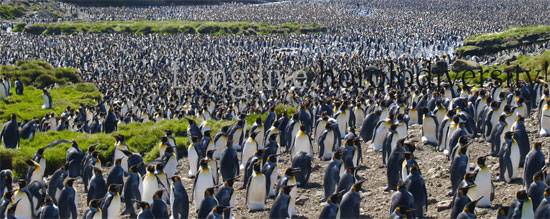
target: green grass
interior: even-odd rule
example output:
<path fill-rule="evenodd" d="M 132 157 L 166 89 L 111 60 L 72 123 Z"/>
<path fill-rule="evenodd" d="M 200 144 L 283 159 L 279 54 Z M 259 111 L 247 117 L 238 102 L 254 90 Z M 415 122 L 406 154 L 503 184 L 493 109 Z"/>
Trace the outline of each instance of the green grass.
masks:
<path fill-rule="evenodd" d="M 20 6 L 8 4 L 9 5 L 1 5 L 0 3 L 0 19 L 9 19 L 7 20 L 15 19 L 19 17 L 21 17 L 25 15 L 25 8 Z"/>
<path fill-rule="evenodd" d="M 519 73 L 519 80 L 527 81 L 532 80 L 536 80 L 537 76 L 544 78 L 546 72 L 550 73 L 550 50 L 546 50 L 546 51 L 539 55 L 535 56 L 519 55 L 517 59 L 507 64 L 496 65 L 488 66 L 481 66 L 483 74 L 484 79 L 491 79 L 491 73 L 495 71 L 499 71 L 502 73 L 496 77 L 502 81 L 506 81 L 510 76 L 512 80 L 516 80 L 517 76 L 515 73 L 517 67 L 526 71 Z M 450 72 L 449 75 L 452 80 L 456 80 L 462 84 L 461 78 L 465 73 L 466 83 L 472 85 L 478 85 L 480 81 L 479 72 L 481 71 L 475 71 L 475 78 L 471 78 L 473 73 L 465 71 L 461 72 Z M 512 74 L 507 74 L 509 72 Z"/>
<path fill-rule="evenodd" d="M 96 104 L 96 101 L 101 95 L 97 88 L 93 84 L 85 83 L 76 84 L 63 86 L 51 89 L 50 92 L 53 102 L 53 108 L 45 110 L 41 108 L 43 103 L 42 94 L 43 94 L 42 90 L 29 86 L 25 88 L 23 95 L 15 95 L 15 88 L 12 88 L 11 93 L 12 95 L 0 101 L 0 117 L 1 121 L 5 121 L 9 119 L 10 115 L 14 113 L 18 115 L 18 119 L 23 120 L 28 120 L 37 117 L 42 117 L 48 113 L 54 112 L 58 115 L 64 111 L 69 106 L 76 108 L 81 104 L 88 105 L 92 105 Z"/>
<path fill-rule="evenodd" d="M 496 33 L 479 34 L 471 36 L 465 39 L 463 47 L 457 49 L 457 53 L 464 55 L 482 55 L 489 54 L 510 48 L 542 42 L 550 40 L 550 25 L 536 25 L 534 26 L 512 27 L 505 31 Z"/>
<path fill-rule="evenodd" d="M 17 28 L 16 31 L 23 31 L 27 33 L 34 34 L 52 35 L 61 34 L 90 33 L 116 33 L 143 34 L 155 33 L 164 34 L 174 34 L 178 33 L 195 34 L 223 35 L 234 34 L 252 35 L 259 34 L 277 34 L 300 33 L 323 32 L 327 29 L 316 24 L 285 23 L 278 25 L 273 25 L 265 23 L 253 22 L 221 22 L 199 21 L 102 21 L 100 22 L 72 22 L 50 23 L 32 24 L 28 25 L 24 28 Z"/>
<path fill-rule="evenodd" d="M 8 78 L 13 81 L 18 78 L 26 85 L 31 85 L 38 88 L 43 88 L 54 84 L 63 85 L 73 83 L 78 83 L 82 81 L 79 75 L 79 71 L 77 69 L 64 67 L 56 68 L 52 67 L 49 63 L 43 61 L 33 60 L 27 61 L 20 61 L 13 65 L 0 65 L 0 75 Z"/>

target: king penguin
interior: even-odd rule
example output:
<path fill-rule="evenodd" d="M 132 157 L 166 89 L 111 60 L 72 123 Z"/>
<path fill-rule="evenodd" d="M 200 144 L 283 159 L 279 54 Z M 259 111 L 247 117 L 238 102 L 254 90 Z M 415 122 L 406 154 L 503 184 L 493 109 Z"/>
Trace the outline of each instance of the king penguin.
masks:
<path fill-rule="evenodd" d="M 423 144 L 428 145 L 430 145 L 434 147 L 437 147 L 439 142 L 438 143 L 437 131 L 439 127 L 439 122 L 435 116 L 430 112 L 426 112 L 424 115 L 422 127 L 422 136 L 421 140 Z M 428 111 L 425 108 L 424 111 Z"/>
<path fill-rule="evenodd" d="M 509 183 L 514 179 L 519 178 L 520 151 L 517 143 L 513 137 L 513 132 L 510 131 L 505 133 L 504 138 L 503 146 L 500 150 L 499 154 L 500 168 L 499 167 L 500 173 L 499 178 L 504 180 Z"/>
<path fill-rule="evenodd" d="M 542 144 L 541 142 L 536 142 L 530 152 L 527 154 L 525 162 L 524 174 L 523 176 L 525 189 L 526 188 L 531 184 L 533 175 L 537 172 L 541 170 L 545 165 L 545 161 L 544 156 L 541 150 Z"/>
<path fill-rule="evenodd" d="M 17 201 L 18 205 L 16 206 L 14 214 L 15 218 L 29 219 L 33 218 L 34 210 L 33 202 L 32 202 L 30 193 L 29 192 L 27 186 L 27 182 L 24 180 L 20 180 L 18 183 L 18 189 L 16 189 L 13 195 L 13 199 Z"/>
<path fill-rule="evenodd" d="M 533 204 L 531 198 L 530 198 L 525 190 L 521 190 L 516 193 L 516 201 L 515 199 L 511 206 L 513 210 L 512 218 L 534 218 Z"/>
<path fill-rule="evenodd" d="M 276 189 L 275 189 L 277 182 L 279 174 L 279 171 L 277 163 L 277 155 L 273 154 L 268 157 L 266 162 L 262 168 L 262 171 L 266 177 L 266 179 L 268 198 L 275 197 L 276 193 Z"/>
<path fill-rule="evenodd" d="M 214 187 L 210 187 L 212 188 L 207 188 L 204 192 L 204 197 L 200 204 L 200 207 L 198 208 L 197 215 L 198 218 L 206 218 L 211 211 L 218 205 L 218 201 L 216 199 L 214 195 Z"/>
<path fill-rule="evenodd" d="M 346 191 L 342 191 L 342 192 L 332 194 L 327 198 L 327 202 L 326 204 L 321 211 L 319 218 L 328 219 L 336 219 L 338 212 L 338 211 L 342 197 L 345 192 Z"/>
<path fill-rule="evenodd" d="M 476 186 L 474 189 L 475 191 L 473 196 L 472 199 L 476 199 L 481 198 L 477 203 L 476 207 L 486 208 L 490 208 L 492 205 L 492 200 L 494 196 L 494 187 L 492 181 L 492 176 L 490 171 L 486 164 L 486 156 L 482 156 L 477 159 L 477 165 L 474 171 L 475 175 L 474 183 Z"/>
<path fill-rule="evenodd" d="M 199 168 L 199 163 L 201 159 L 200 152 L 200 148 L 197 148 L 198 137 L 197 136 L 193 136 L 192 138 L 192 142 L 189 146 L 187 150 L 188 151 L 188 155 L 187 160 L 188 158 L 189 166 L 188 177 L 193 177 L 196 175 Z"/>
<path fill-rule="evenodd" d="M 236 206 L 236 195 L 234 194 L 234 190 L 233 186 L 236 179 L 235 177 L 234 179 L 230 179 L 224 182 L 224 183 L 219 189 L 215 196 L 217 201 L 219 205 L 228 207 L 232 207 Z M 224 213 L 224 218 L 232 218 L 231 211 L 231 209 L 227 209 Z"/>
<path fill-rule="evenodd" d="M 388 133 L 393 122 L 390 117 L 385 119 L 386 120 L 379 121 L 375 128 L 374 129 L 374 133 L 373 133 L 371 145 L 373 149 L 378 151 L 382 150 L 383 146 L 384 140 L 387 134 Z"/>
<path fill-rule="evenodd" d="M 238 156 L 236 151 L 232 146 L 231 139 L 229 139 L 226 145 L 226 149 L 224 151 L 221 156 L 220 165 L 220 172 L 223 181 L 236 177 L 239 173 L 239 163 Z"/>
<path fill-rule="evenodd" d="M 339 150 L 333 154 L 333 158 L 332 159 L 326 168 L 325 171 L 323 179 L 324 195 L 324 199 L 323 197 L 322 201 L 326 200 L 329 196 L 336 192 L 336 189 L 340 180 L 340 171 L 342 164 L 341 155 L 341 151 Z"/>
<path fill-rule="evenodd" d="M 289 208 L 290 198 L 290 192 L 292 189 L 293 185 L 289 186 L 286 186 L 282 188 L 282 192 L 278 195 L 274 202 L 272 207 L 271 208 L 269 216 L 271 218 L 290 218 L 289 211 L 288 206 Z"/>
<path fill-rule="evenodd" d="M 118 185 L 113 184 L 111 185 L 110 185 L 108 190 L 109 190 L 104 199 L 104 201 L 102 205 L 102 210 L 103 218 L 118 218 L 121 216 L 120 211 L 122 206 L 121 195 L 120 197 L 121 186 L 123 185 L 117 184 Z"/>
<path fill-rule="evenodd" d="M 170 192 L 171 198 L 170 200 L 172 213 L 172 218 L 177 219 L 184 219 L 188 218 L 189 212 L 189 200 L 188 195 L 179 176 L 173 176 L 172 179 L 173 182 L 171 186 L 171 194 Z"/>
<path fill-rule="evenodd" d="M 33 160 L 28 160 L 27 163 L 28 167 L 29 165 L 29 170 L 27 179 L 29 182 L 38 181 L 42 182 L 43 180 L 43 173 L 41 169 L 42 169 L 39 163 L 38 163 Z"/>
<path fill-rule="evenodd" d="M 201 203 L 204 198 L 204 195 L 207 188 L 215 187 L 214 186 L 214 180 L 212 175 L 208 167 L 208 160 L 203 159 L 200 163 L 200 169 L 194 181 L 192 193 L 195 207 L 198 209 Z"/>
<path fill-rule="evenodd" d="M 152 203 L 153 199 L 153 196 L 158 189 L 159 191 L 159 187 L 158 180 L 154 173 L 155 169 L 154 166 L 149 166 L 147 167 L 147 171 L 145 175 L 143 177 L 141 185 L 141 192 L 140 190 L 141 195 L 141 199 L 143 202 Z"/>
<path fill-rule="evenodd" d="M 94 172 L 89 184 L 87 196 L 87 203 L 89 204 L 92 200 L 99 199 L 103 198 L 105 195 L 107 191 L 107 186 L 102 174 L 102 172 L 100 168 L 94 167 Z"/>
<path fill-rule="evenodd" d="M 543 107 L 541 107 L 540 118 L 540 128 L 539 135 L 542 137 L 549 137 L 550 135 L 550 100 L 547 100 Z"/>
<path fill-rule="evenodd" d="M 535 211 L 541 202 L 544 196 L 544 191 L 547 186 L 544 182 L 544 175 L 543 171 L 538 171 L 533 177 L 533 181 L 528 188 L 527 192 L 532 201 L 533 205 L 533 211 Z"/>
<path fill-rule="evenodd" d="M 242 171 L 245 167 L 246 162 L 255 154 L 258 149 L 258 142 L 255 140 L 257 133 L 251 133 L 250 137 L 245 141 L 242 152 L 241 157 L 240 171 L 241 169 Z"/>
<path fill-rule="evenodd" d="M 77 215 L 78 203 L 78 195 L 76 191 L 73 187 L 73 184 L 75 180 L 72 178 L 70 178 L 65 181 L 65 185 L 59 197 L 58 201 L 58 205 L 60 214 L 60 218 L 76 218 L 78 214 Z M 26 212 L 29 209 L 25 209 Z"/>
<path fill-rule="evenodd" d="M 313 152 L 311 140 L 309 136 L 305 131 L 305 126 L 300 124 L 300 128 L 295 137 L 292 143 L 291 150 L 291 157 L 294 157 L 298 155 L 300 151 L 306 152 L 307 155 L 312 156 L 313 156 Z"/>
<path fill-rule="evenodd" d="M 299 154 L 292 159 L 292 168 L 299 169 L 300 173 L 297 177 L 298 187 L 302 188 L 307 187 L 308 182 L 312 171 L 312 157 L 310 156 L 305 152 L 301 151 Z"/>
<path fill-rule="evenodd" d="M 319 152 L 319 158 L 323 160 L 327 160 L 331 159 L 334 150 L 338 147 L 338 143 L 339 139 L 337 135 L 332 129 L 332 125 L 329 123 L 327 123 L 324 130 L 323 130 L 318 138 Z"/>
<path fill-rule="evenodd" d="M 365 180 L 362 180 L 354 184 L 350 190 L 344 194 L 337 214 L 337 218 L 359 218 L 360 214 L 361 195 L 359 193 L 360 189 L 361 191 L 361 186 L 364 181 Z"/>
<path fill-rule="evenodd" d="M 258 163 L 253 166 L 253 173 L 247 184 L 246 202 L 247 208 L 251 211 L 256 211 L 265 209 L 266 195 L 267 195 L 266 190 L 267 186 L 266 185 L 266 179 L 265 175 L 261 171 L 261 165 Z"/>
<path fill-rule="evenodd" d="M 44 205 L 40 208 L 38 217 L 41 219 L 55 218 L 59 218 L 59 211 L 58 207 L 54 204 L 51 198 L 47 197 L 46 196 Z"/>

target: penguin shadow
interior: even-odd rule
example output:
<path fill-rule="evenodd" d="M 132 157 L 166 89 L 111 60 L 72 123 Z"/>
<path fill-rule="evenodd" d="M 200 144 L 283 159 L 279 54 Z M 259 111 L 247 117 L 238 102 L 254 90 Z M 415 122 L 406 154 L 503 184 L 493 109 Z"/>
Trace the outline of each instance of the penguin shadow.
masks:
<path fill-rule="evenodd" d="M 265 212 L 269 212 L 271 210 L 269 208 L 265 208 L 263 209 L 253 210 L 249 210 L 249 213 Z"/>
<path fill-rule="evenodd" d="M 524 184 L 524 182 L 522 178 L 513 178 L 515 179 L 511 179 L 511 181 L 507 184 L 511 184 L 522 185 Z"/>
<path fill-rule="evenodd" d="M 361 215 L 360 214 L 359 219 L 374 219 L 374 217 L 369 215 Z"/>

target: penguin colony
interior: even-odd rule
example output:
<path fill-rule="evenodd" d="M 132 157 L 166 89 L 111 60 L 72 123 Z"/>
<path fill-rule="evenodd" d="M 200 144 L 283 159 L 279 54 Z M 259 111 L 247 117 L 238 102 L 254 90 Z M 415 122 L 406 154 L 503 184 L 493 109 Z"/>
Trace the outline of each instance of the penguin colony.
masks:
<path fill-rule="evenodd" d="M 547 185 L 545 154 L 541 150 L 548 142 L 532 142 L 529 134 L 544 138 L 548 137 L 546 118 L 550 111 L 550 98 L 548 84 L 539 79 L 533 87 L 523 82 L 505 90 L 490 83 L 483 89 L 445 85 L 438 89 L 417 91 L 405 96 L 395 89 L 376 95 L 378 99 L 362 107 L 363 100 L 326 102 L 312 108 L 319 110 L 313 113 L 307 101 L 301 104 L 297 113 L 288 118 L 271 110 L 265 120 L 258 118 L 254 124 L 248 125 L 242 114 L 234 125 L 223 127 L 212 139 L 206 122 L 199 125 L 189 118 L 188 134 L 191 138 L 186 157 L 178 157 L 175 139 L 168 129 L 158 145 L 160 155 L 155 161 L 145 164 L 140 154 L 130 152 L 124 136 L 117 135 L 113 156 L 109 166 L 102 164 L 94 144 L 84 153 L 75 141 L 57 140 L 38 150 L 33 158 L 27 161 L 29 167 L 26 176 L 16 180 L 10 170 L 0 171 L 0 216 L 10 218 L 118 218 L 187 218 L 192 215 L 199 218 L 227 218 L 238 217 L 239 211 L 268 212 L 270 218 L 315 217 L 301 214 L 297 196 L 317 185 L 322 187 L 321 205 L 317 217 L 322 218 L 357 218 L 370 211 L 363 209 L 362 200 L 369 198 L 367 191 L 376 190 L 368 187 L 370 178 L 383 176 L 366 176 L 365 168 L 384 169 L 386 185 L 381 192 L 390 194 L 388 214 L 391 218 L 428 217 L 430 192 L 427 188 L 422 160 L 414 155 L 419 150 L 432 156 L 444 157 L 442 165 L 448 172 L 448 196 L 451 201 L 446 205 L 437 204 L 438 210 L 447 208 L 450 218 L 476 218 L 476 208 L 498 208 L 498 218 L 547 218 L 550 214 L 550 189 Z M 47 149 L 63 143 L 72 143 L 66 154 L 66 164 L 49 176 L 45 174 L 46 161 L 43 155 Z M 505 206 L 494 206 L 496 183 L 521 185 L 512 202 Z M 533 116 L 538 123 L 536 132 L 527 130 L 524 116 Z M 317 183 L 310 178 L 313 171 L 324 175 Z M 9 133 L 14 117 L 4 127 L 3 133 Z M 238 194 L 243 194 L 244 204 L 235 203 Z M 481 150 L 488 152 L 474 157 L 470 151 Z M 313 165 L 314 161 L 324 163 L 325 169 Z M 83 192 L 75 188 L 80 182 L 85 187 Z M 420 130 L 420 136 L 413 137 L 413 129 Z M 498 165 L 488 166 L 488 160 L 496 161 Z M 83 206 L 78 200 L 81 195 L 86 199 Z M 185 180 L 192 181 L 191 186 L 186 186 Z M 354 115 L 364 115 L 362 120 Z M 411 121 L 411 112 L 416 114 Z"/>

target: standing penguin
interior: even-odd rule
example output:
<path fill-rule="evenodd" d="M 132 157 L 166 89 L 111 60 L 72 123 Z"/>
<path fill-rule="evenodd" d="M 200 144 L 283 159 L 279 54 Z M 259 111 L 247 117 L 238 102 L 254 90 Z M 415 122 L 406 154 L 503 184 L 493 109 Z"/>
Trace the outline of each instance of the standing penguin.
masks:
<path fill-rule="evenodd" d="M 47 197 L 46 197 L 45 201 L 44 206 L 42 206 L 38 212 L 38 217 L 41 219 L 58 219 L 59 217 L 59 211 L 58 207 L 54 204 L 51 198 Z"/>
<path fill-rule="evenodd" d="M 30 182 L 34 181 L 38 181 L 42 182 L 43 181 L 43 177 L 40 164 L 39 164 L 33 160 L 27 160 L 27 162 L 26 162 L 29 167 L 29 170 L 27 174 L 27 178 L 26 180 Z"/>
<path fill-rule="evenodd" d="M 8 169 L 4 170 L 1 170 L 0 173 L 0 198 L 2 198 L 6 192 L 10 192 L 12 191 L 13 175 L 12 171 Z"/>
<path fill-rule="evenodd" d="M 242 152 L 241 157 L 240 171 L 241 169 L 242 171 L 245 167 L 246 162 L 258 151 L 258 146 L 259 148 L 258 142 L 255 140 L 257 133 L 251 133 L 250 137 L 245 141 Z"/>
<path fill-rule="evenodd" d="M 301 125 L 299 130 L 296 135 L 296 136 L 292 142 L 291 149 L 291 157 L 295 157 L 296 156 L 301 152 L 306 152 L 308 156 L 313 156 L 313 152 L 311 140 L 308 134 L 305 132 L 306 130 L 304 125 Z"/>
<path fill-rule="evenodd" d="M 338 146 L 340 139 L 337 133 L 333 131 L 331 123 L 327 123 L 324 130 L 323 130 L 318 138 L 319 152 L 319 158 L 323 160 L 327 160 L 331 159 L 333 152 Z"/>
<path fill-rule="evenodd" d="M 188 155 L 187 160 L 188 158 L 189 166 L 188 177 L 194 177 L 199 169 L 199 163 L 202 158 L 201 154 L 201 150 L 199 147 L 199 142 L 198 144 L 199 139 L 197 135 L 192 137 L 192 142 L 189 146 L 187 150 L 188 151 Z"/>
<path fill-rule="evenodd" d="M 374 131 L 371 142 L 371 145 L 373 149 L 378 151 L 382 150 L 385 137 L 386 137 L 393 122 L 390 117 L 378 122 L 374 129 Z"/>
<path fill-rule="evenodd" d="M 13 199 L 17 201 L 18 203 L 19 204 L 15 207 L 14 216 L 17 218 L 27 218 L 29 219 L 33 217 L 34 213 L 34 208 L 30 193 L 27 187 L 27 182 L 24 180 L 20 180 L 18 183 L 18 188 L 14 191 L 13 195 Z"/>
<path fill-rule="evenodd" d="M 53 199 L 55 203 L 59 203 L 58 200 L 59 200 L 59 196 L 64 186 L 64 181 L 67 176 L 67 174 L 68 164 L 65 164 L 65 165 L 55 171 L 51 177 L 48 183 L 48 188 L 47 192 L 49 196 Z"/>
<path fill-rule="evenodd" d="M 292 168 L 299 169 L 300 173 L 297 177 L 298 187 L 303 188 L 307 186 L 312 170 L 312 157 L 307 154 L 307 153 L 302 151 L 296 156 L 292 159 Z"/>
<path fill-rule="evenodd" d="M 65 181 L 65 185 L 59 197 L 58 202 L 59 212 L 60 218 L 71 218 L 76 219 L 78 215 L 77 212 L 77 196 L 78 198 L 76 191 L 73 187 L 73 184 L 75 180 L 72 178 L 70 178 Z"/>
<path fill-rule="evenodd" d="M 284 187 L 285 186 L 297 185 L 296 175 L 299 173 L 298 170 L 291 168 L 287 168 L 285 171 L 284 175 L 280 180 L 277 187 L 278 188 L 278 192 L 280 192 L 280 189 Z M 297 189 L 295 186 L 291 188 L 290 194 L 289 211 L 289 215 L 293 216 L 297 214 L 295 202 L 297 197 Z"/>
<path fill-rule="evenodd" d="M 247 207 L 250 211 L 254 211 L 261 210 L 265 209 L 265 203 L 267 194 L 266 191 L 267 188 L 266 183 L 266 179 L 265 175 L 261 171 L 261 165 L 258 163 L 253 166 L 253 173 L 251 177 L 247 183 L 247 188 L 246 201 Z"/>
<path fill-rule="evenodd" d="M 139 174 L 138 172 L 137 174 L 137 167 L 135 166 L 130 166 L 128 173 L 128 176 L 123 187 L 123 193 L 122 191 L 123 199 L 123 200 L 125 204 L 125 210 L 123 211 L 123 215 L 129 214 L 131 218 L 135 218 L 137 216 L 133 205 L 134 200 L 139 200 L 141 199 L 141 195 L 140 190 L 141 180 Z"/>
<path fill-rule="evenodd" d="M 115 165 L 114 166 L 108 174 L 106 183 L 108 188 L 112 185 L 123 185 L 124 183 L 124 178 L 125 172 L 122 167 L 121 165 L 122 163 L 122 158 L 121 160 L 120 158 L 115 161 Z"/>
<path fill-rule="evenodd" d="M 201 202 L 197 212 L 197 217 L 200 218 L 206 218 L 214 208 L 218 205 L 218 201 L 216 199 L 214 195 L 214 187 L 210 187 L 212 188 L 207 188 L 204 193 L 204 198 Z"/>
<path fill-rule="evenodd" d="M 475 219 L 476 217 L 475 212 L 475 208 L 479 200 L 480 199 L 484 197 L 480 197 L 479 199 L 471 201 L 465 205 L 463 211 L 457 215 L 457 219 Z"/>
<path fill-rule="evenodd" d="M 466 194 L 468 194 L 469 189 L 475 187 L 475 185 L 462 185 L 458 190 L 453 198 L 452 202 L 451 203 L 452 208 L 451 209 L 451 215 L 450 213 L 451 218 L 456 218 L 463 210 L 467 203 L 471 202 L 471 201 L 470 197 Z"/>
<path fill-rule="evenodd" d="M 544 193 L 544 197 L 539 205 L 535 211 L 534 215 L 536 219 L 537 218 L 550 218 L 550 187 L 546 187 Z"/>
<path fill-rule="evenodd" d="M 336 191 L 347 191 L 352 187 L 355 182 L 356 184 L 356 170 L 354 167 L 350 166 L 348 167 L 346 167 L 346 171 L 345 171 L 344 175 L 341 176 L 336 188 Z"/>
<path fill-rule="evenodd" d="M 513 132 L 506 132 L 504 136 L 504 143 L 502 147 L 499 152 L 499 166 L 502 168 L 499 168 L 500 173 L 499 176 L 499 180 L 503 180 L 510 183 L 513 179 L 518 178 L 519 170 L 520 156 L 520 151 L 516 141 L 513 138 Z"/>
<path fill-rule="evenodd" d="M 155 169 L 154 166 L 149 166 L 147 167 L 147 171 L 145 175 L 142 177 L 142 181 L 140 189 L 141 197 L 141 201 L 149 203 L 152 203 L 155 192 L 159 190 L 159 187 L 158 180 L 154 173 Z"/>
<path fill-rule="evenodd" d="M 239 162 L 237 153 L 233 147 L 232 146 L 231 139 L 229 139 L 226 145 L 226 149 L 224 151 L 221 156 L 220 165 L 220 173 L 222 177 L 222 180 L 225 181 L 229 179 L 234 178 L 238 175 L 239 175 Z"/>
<path fill-rule="evenodd" d="M 455 194 L 460 183 L 464 177 L 466 173 L 468 166 L 469 158 L 467 154 L 467 149 L 468 145 L 461 145 L 458 149 L 458 154 L 452 161 L 450 171 L 451 187 L 451 191 L 449 191 L 449 195 L 453 195 Z"/>
<path fill-rule="evenodd" d="M 434 116 L 432 112 L 428 112 L 425 108 L 424 110 L 425 112 L 423 120 L 422 129 L 422 137 L 421 139 L 423 144 L 430 145 L 434 147 L 436 147 L 439 145 L 437 132 L 439 129 L 439 123 L 438 119 Z"/>
<path fill-rule="evenodd" d="M 491 203 L 494 196 L 494 187 L 492 181 L 491 171 L 489 169 L 486 164 L 486 156 L 482 156 L 477 159 L 477 165 L 474 171 L 475 175 L 474 184 L 476 185 L 475 190 L 475 197 L 471 198 L 476 199 L 481 198 L 477 203 L 477 207 L 487 208 L 491 208 Z"/>
<path fill-rule="evenodd" d="M 18 148 L 20 139 L 17 118 L 16 114 L 11 115 L 11 120 L 7 122 L 3 125 L 2 131 L 0 135 L 1 140 L 6 148 Z"/>
<path fill-rule="evenodd" d="M 153 212 L 152 211 L 151 206 L 148 202 L 138 201 L 137 204 L 138 208 L 142 209 L 141 210 L 141 212 L 139 213 L 137 218 L 140 219 L 149 219 L 154 218 Z"/>
<path fill-rule="evenodd" d="M 164 190 L 157 190 L 153 196 L 153 201 L 151 205 L 151 211 L 154 219 L 155 218 L 163 218 L 165 219 L 169 217 L 169 214 L 168 207 L 164 201 L 163 200 L 163 194 Z"/>
<path fill-rule="evenodd" d="M 209 168 L 208 167 L 208 161 L 206 160 L 201 160 L 200 165 L 200 169 L 196 177 L 195 178 L 193 186 L 192 195 L 194 202 L 195 207 L 198 209 L 204 198 L 204 195 L 207 188 L 210 188 L 214 186 L 214 180 Z"/>
<path fill-rule="evenodd" d="M 68 177 L 75 178 L 75 177 L 79 177 L 82 169 L 82 158 L 83 160 L 85 154 L 81 151 L 77 143 L 73 139 L 72 144 L 72 145 L 67 151 L 66 157 L 66 161 L 69 165 L 68 166 Z"/>
<path fill-rule="evenodd" d="M 33 164 L 30 169 L 34 170 L 30 173 L 33 173 L 27 178 L 28 182 L 32 182 L 34 180 L 44 181 L 41 179 L 45 176 L 46 164 L 46 160 L 43 155 L 44 152 L 47 147 L 43 147 L 45 148 L 39 148 L 32 159 L 37 165 Z"/>
<path fill-rule="evenodd" d="M 534 214 L 532 201 L 525 190 L 521 190 L 516 193 L 516 198 L 513 202 L 510 207 L 512 210 L 512 214 L 511 218 L 534 218 Z"/>
<path fill-rule="evenodd" d="M 104 197 L 107 191 L 107 186 L 102 174 L 102 172 L 100 168 L 94 167 L 94 174 L 91 179 L 89 185 L 87 195 L 87 202 L 89 205 L 90 201 L 97 199 L 100 199 Z"/>
<path fill-rule="evenodd" d="M 327 202 L 326 204 L 321 211 L 319 218 L 328 219 L 336 219 L 342 197 L 342 195 L 346 192 L 344 191 L 341 192 L 332 194 L 327 198 Z"/>
<path fill-rule="evenodd" d="M 266 184 L 268 196 L 268 198 L 275 197 L 276 193 L 276 189 L 275 189 L 277 182 L 277 181 L 279 174 L 279 170 L 277 164 L 277 155 L 273 154 L 272 153 L 267 159 L 266 163 L 262 166 L 262 171 L 266 177 Z"/>
<path fill-rule="evenodd" d="M 385 191 L 395 190 L 401 177 L 401 173 L 402 165 L 404 160 L 404 156 L 405 150 L 403 140 L 402 140 L 397 143 L 397 144 L 396 148 L 392 151 L 387 162 L 386 169 L 386 175 L 388 183 L 387 188 L 386 186 Z"/>
<path fill-rule="evenodd" d="M 547 186 L 544 182 L 543 180 L 544 176 L 543 171 L 538 171 L 533 177 L 533 181 L 528 188 L 527 192 L 532 201 L 533 205 L 533 211 L 535 211 L 543 199 L 544 197 L 544 193 L 545 189 Z"/>
<path fill-rule="evenodd" d="M 523 174 L 524 184 L 525 188 L 528 188 L 532 181 L 533 175 L 544 167 L 545 163 L 544 155 L 543 154 L 541 150 L 542 146 L 542 142 L 536 142 L 530 152 L 527 154 L 525 162 L 524 175 Z"/>
<path fill-rule="evenodd" d="M 343 195 L 342 200 L 340 204 L 340 208 L 338 209 L 337 218 L 359 218 L 360 214 L 360 210 L 361 196 L 359 192 L 361 189 L 362 184 L 365 180 L 361 180 L 353 185 L 351 189 Z"/>
<path fill-rule="evenodd" d="M 104 198 L 104 201 L 101 208 L 102 210 L 103 218 L 116 218 L 120 217 L 120 211 L 122 204 L 122 203 L 120 195 L 121 186 L 123 185 L 117 184 L 114 184 L 110 185 L 107 193 Z"/>
<path fill-rule="evenodd" d="M 171 200 L 170 198 L 172 217 L 175 219 L 184 219 L 188 218 L 189 212 L 189 200 L 188 195 L 179 176 L 174 176 L 171 178 L 173 182 L 171 185 Z"/>
<path fill-rule="evenodd" d="M 414 209 L 415 205 L 415 200 L 413 196 L 408 190 L 404 182 L 400 182 L 397 191 L 395 191 L 392 195 L 390 207 L 390 214 L 398 207 L 400 208 L 401 212 L 406 212 L 408 213 L 407 217 L 413 217 L 414 213 L 410 210 Z"/>
<path fill-rule="evenodd" d="M 540 128 L 539 135 L 542 137 L 549 137 L 550 135 L 550 98 L 549 101 L 548 99 L 542 108 L 541 106 L 540 117 Z"/>
<path fill-rule="evenodd" d="M 279 193 L 272 206 L 270 211 L 269 218 L 290 218 L 289 211 L 288 206 L 289 208 L 290 198 L 290 192 L 292 189 L 293 185 L 289 186 L 286 186 L 282 188 L 282 192 Z"/>
<path fill-rule="evenodd" d="M 324 193 L 324 197 L 322 201 L 326 200 L 329 196 L 335 193 L 337 187 L 340 180 L 340 171 L 342 164 L 341 155 L 341 151 L 337 151 L 337 152 L 333 154 L 333 158 L 328 165 L 325 170 L 323 181 Z"/>
<path fill-rule="evenodd" d="M 418 165 L 414 164 L 410 169 L 410 174 L 404 182 L 406 183 L 406 189 L 412 194 L 414 202 L 414 207 L 413 205 L 414 213 L 414 217 L 420 218 L 424 218 L 424 212 L 427 212 L 428 208 L 428 197 L 425 182 L 420 172 Z"/>
<path fill-rule="evenodd" d="M 234 182 L 237 179 L 230 179 L 226 181 L 225 181 L 223 185 L 219 189 L 215 196 L 217 201 L 219 205 L 229 207 L 234 207 L 236 204 L 236 198 L 234 194 L 234 190 L 233 186 Z M 224 218 L 230 218 L 232 217 L 231 213 L 231 209 L 227 209 L 224 213 Z"/>
<path fill-rule="evenodd" d="M 371 140 L 373 136 L 373 133 L 375 129 L 375 125 L 379 122 L 381 113 L 383 113 L 379 110 L 376 110 L 376 111 L 367 115 L 364 120 L 361 127 L 360 132 L 360 136 L 362 137 L 363 141 L 367 142 Z"/>

